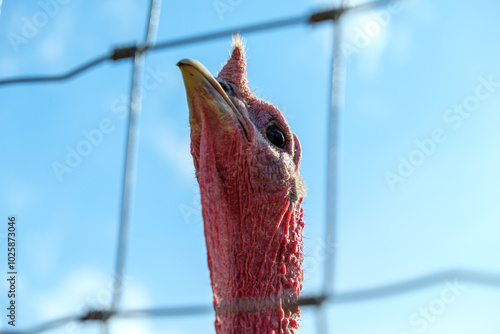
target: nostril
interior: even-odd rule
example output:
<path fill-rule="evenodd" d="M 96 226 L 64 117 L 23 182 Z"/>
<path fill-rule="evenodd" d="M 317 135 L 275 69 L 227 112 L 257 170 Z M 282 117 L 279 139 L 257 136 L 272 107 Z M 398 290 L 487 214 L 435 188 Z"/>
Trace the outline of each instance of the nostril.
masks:
<path fill-rule="evenodd" d="M 234 95 L 234 91 L 232 85 L 223 79 L 217 78 L 216 79 L 219 83 L 224 91 L 225 92 L 228 94 Z"/>

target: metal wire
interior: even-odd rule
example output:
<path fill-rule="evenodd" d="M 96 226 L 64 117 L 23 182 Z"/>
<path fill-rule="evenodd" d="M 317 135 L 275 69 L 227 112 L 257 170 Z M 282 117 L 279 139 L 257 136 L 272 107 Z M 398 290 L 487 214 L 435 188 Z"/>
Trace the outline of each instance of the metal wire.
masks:
<path fill-rule="evenodd" d="M 143 50 L 135 50 L 134 63 L 132 77 L 130 110 L 128 120 L 128 125 L 127 146 L 126 150 L 122 201 L 117 254 L 116 261 L 114 286 L 111 307 L 111 313 L 116 312 L 118 306 L 121 298 L 122 285 L 125 264 L 128 227 L 133 215 L 133 201 L 135 193 L 135 189 L 137 170 L 138 151 L 139 139 L 139 122 L 142 109 L 142 90 L 144 74 L 145 55 Z M 149 17 L 145 37 L 145 41 L 146 45 L 154 45 L 156 38 L 156 33 L 159 20 L 161 1 L 155 0 L 151 0 L 151 4 L 149 12 Z"/>
<path fill-rule="evenodd" d="M 310 15 L 302 15 L 277 21 L 273 21 L 249 26 L 232 28 L 216 32 L 198 35 L 191 37 L 185 38 L 159 43 L 155 46 L 148 49 L 153 50 L 160 50 L 160 49 L 176 47 L 196 43 L 218 39 L 226 37 L 230 37 L 238 33 L 245 34 L 286 27 L 302 23 L 303 24 L 309 22 Z"/>
<path fill-rule="evenodd" d="M 343 66 L 341 56 L 341 42 L 342 38 L 341 23 L 341 15 L 334 22 L 332 50 L 331 81 L 330 107 L 328 119 L 327 172 L 326 216 L 325 231 L 325 238 L 334 245 L 333 252 L 328 255 L 327 262 L 324 267 L 324 272 L 322 294 L 326 296 L 330 296 L 334 294 L 334 276 L 336 265 L 336 254 L 337 250 L 336 243 L 337 235 L 336 237 L 338 206 L 338 158 L 339 144 L 338 146 L 339 130 L 339 120 L 343 90 L 342 88 L 343 80 Z M 328 334 L 328 322 L 325 316 L 325 310 L 318 310 L 316 318 L 318 331 L 320 333 Z"/>
<path fill-rule="evenodd" d="M 341 47 L 342 34 L 341 29 L 341 25 L 339 21 L 334 21 L 333 38 L 331 80 L 330 111 L 329 110 L 328 132 L 329 136 L 328 140 L 327 151 L 328 162 L 327 169 L 327 180 L 326 209 L 327 207 L 325 237 L 336 246 L 337 205 L 338 199 L 337 185 L 338 173 L 338 153 L 339 147 L 338 142 L 339 132 L 339 119 L 343 98 L 343 91 L 342 87 L 344 79 L 344 70 L 342 62 Z M 336 250 L 329 257 L 329 263 L 325 267 L 323 282 L 323 294 L 328 295 L 332 295 L 334 281 L 335 256 Z"/>
<path fill-rule="evenodd" d="M 323 305 L 324 304 L 342 304 L 362 302 L 392 297 L 399 295 L 416 291 L 445 283 L 448 280 L 458 280 L 462 283 L 494 288 L 500 290 L 500 274 L 460 269 L 456 269 L 428 274 L 420 277 L 376 287 L 356 290 L 339 293 L 333 296 L 302 297 L 297 304 L 302 307 Z M 70 316 L 54 320 L 27 330 L 15 331 L 0 331 L 3 334 L 31 334 L 38 333 L 75 321 L 80 321 L 101 320 L 106 317 L 127 318 L 166 317 L 193 316 L 213 313 L 213 305 L 199 305 L 195 306 L 167 307 L 154 309 L 132 310 L 127 310 L 119 311 L 114 314 L 103 312 L 90 312 L 84 316 Z"/>
<path fill-rule="evenodd" d="M 69 79 L 100 64 L 112 58 L 109 54 L 106 56 L 101 56 L 82 65 L 64 74 L 59 75 L 47 76 L 40 76 L 26 77 L 6 79 L 0 81 L 0 85 L 4 85 L 24 83 L 50 82 L 53 81 L 64 81 Z"/>
<path fill-rule="evenodd" d="M 434 285 L 441 284 L 447 280 L 458 280 L 462 283 L 467 283 L 482 286 L 496 288 L 500 288 L 500 274 L 494 273 L 490 273 L 468 270 L 458 269 L 439 272 L 403 281 L 372 288 L 358 290 L 336 294 L 333 298 L 332 302 L 336 304 L 340 304 L 360 302 L 391 297 L 401 294 L 412 292 Z"/>
<path fill-rule="evenodd" d="M 110 55 L 102 56 L 77 67 L 62 75 L 36 76 L 13 78 L 9 78 L 0 80 L 0 85 L 57 81 L 63 81 L 71 78 L 108 60 L 117 60 L 134 56 L 135 50 L 151 51 L 172 48 L 231 36 L 239 32 L 246 34 L 280 28 L 288 27 L 293 25 L 306 23 L 313 24 L 320 22 L 334 19 L 339 15 L 343 13 L 357 13 L 377 8 L 385 5 L 396 0 L 382 0 L 367 4 L 344 8 L 337 8 L 289 18 L 241 27 L 237 27 L 220 31 L 162 42 L 152 45 L 146 44 L 140 47 L 132 46 L 114 49 Z M 154 15 L 152 15 L 150 21 L 154 19 Z M 157 36 L 155 31 L 153 34 Z"/>
<path fill-rule="evenodd" d="M 107 321 L 102 321 L 101 324 L 101 334 L 108 334 L 109 332 L 109 325 Z"/>
<path fill-rule="evenodd" d="M 341 17 L 348 13 L 357 13 L 371 10 L 391 3 L 394 0 L 376 1 L 356 6 L 347 6 L 345 0 L 340 7 L 305 15 L 269 22 L 184 38 L 155 44 L 161 8 L 161 0 L 150 0 L 149 17 L 143 45 L 117 48 L 109 55 L 96 58 L 62 75 L 40 76 L 5 79 L 0 81 L 0 85 L 58 81 L 67 80 L 108 60 L 116 60 L 133 57 L 134 61 L 131 89 L 131 104 L 129 117 L 125 161 L 123 191 L 112 303 L 109 310 L 90 310 L 85 315 L 63 317 L 23 331 L 0 331 L 5 334 L 26 334 L 39 333 L 72 322 L 101 321 L 101 333 L 108 333 L 108 320 L 112 318 L 163 317 L 191 316 L 212 313 L 214 307 L 210 305 L 175 307 L 139 310 L 118 310 L 122 292 L 122 280 L 124 272 L 126 255 L 127 234 L 132 214 L 137 162 L 137 154 L 139 134 L 139 122 L 142 105 L 142 95 L 141 91 L 146 52 L 201 42 L 230 36 L 238 32 L 245 34 L 290 26 L 301 23 L 308 23 L 312 24 L 324 21 L 333 21 L 334 25 L 330 106 L 329 121 L 327 193 L 327 220 L 325 237 L 335 241 L 336 235 L 338 152 L 339 115 L 342 108 L 344 96 L 343 85 L 345 78 L 345 70 L 343 66 L 340 49 L 342 33 L 341 28 Z M 339 304 L 361 302 L 395 296 L 439 284 L 448 279 L 459 279 L 464 283 L 500 288 L 500 274 L 463 270 L 454 270 L 439 272 L 408 280 L 382 286 L 338 293 L 335 288 L 334 276 L 336 264 L 334 253 L 325 265 L 324 280 L 322 290 L 319 296 L 302 297 L 297 304 L 301 306 L 312 306 L 317 307 L 316 313 L 319 332 L 327 333 L 325 310 L 324 305 L 328 303 Z"/>
<path fill-rule="evenodd" d="M 145 36 L 145 42 L 146 48 L 153 47 L 156 42 L 160 18 L 162 1 L 160 0 L 153 0 L 150 2 L 149 19 L 147 26 Z"/>
<path fill-rule="evenodd" d="M 55 320 L 49 321 L 45 323 L 39 325 L 26 330 L 20 330 L 10 331 L 6 330 L 4 331 L 0 331 L 0 333 L 5 334 L 32 334 L 39 333 L 61 326 L 73 322 L 80 320 L 81 316 L 67 316 Z"/>

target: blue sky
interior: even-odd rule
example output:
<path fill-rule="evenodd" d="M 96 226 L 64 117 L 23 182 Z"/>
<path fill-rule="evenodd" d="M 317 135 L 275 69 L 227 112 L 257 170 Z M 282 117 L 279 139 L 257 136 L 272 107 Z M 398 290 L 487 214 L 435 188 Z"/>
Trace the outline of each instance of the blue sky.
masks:
<path fill-rule="evenodd" d="M 337 251 L 336 291 L 345 291 L 387 284 L 442 270 L 461 268 L 499 274 L 500 237 L 498 200 L 500 193 L 499 115 L 500 99 L 498 1 L 465 2 L 418 0 L 379 12 L 344 17 L 345 102 L 341 117 L 338 231 L 337 244 L 324 243 L 327 121 L 332 30 L 330 24 L 299 26 L 242 36 L 247 39 L 249 80 L 258 95 L 280 107 L 301 141 L 303 154 L 301 170 L 309 192 L 304 204 L 306 218 L 305 239 L 306 250 L 304 295 L 320 291 L 325 254 Z M 131 75 L 131 61 L 103 64 L 73 79 L 59 83 L 4 86 L 0 88 L 1 155 L 0 176 L 0 211 L 5 222 L 8 215 L 18 216 L 19 311 L 18 329 L 108 303 L 113 273 L 119 214 L 126 128 L 125 118 Z M 149 53 L 146 60 L 146 83 L 141 128 L 135 208 L 129 236 L 126 267 L 127 277 L 122 309 L 131 309 L 212 303 L 197 187 L 189 151 L 188 111 L 177 61 L 187 57 L 199 60 L 215 74 L 228 57 L 230 38 Z M 44 1 L 4 1 L 0 18 L 0 78 L 61 73 L 119 46 L 127 45 L 143 38 L 148 5 L 146 1 L 110 0 L 90 2 L 67 0 L 58 2 Z M 469 284 L 454 293 L 445 281 L 432 287 L 388 299 L 328 306 L 330 330 L 338 334 L 493 333 L 500 332 L 498 290 Z M 301 14 L 333 4 L 329 1 L 226 1 L 230 10 L 218 13 L 214 1 L 175 2 L 164 0 L 158 34 L 159 41 Z M 213 333 L 213 314 L 198 317 L 112 320 L 113 333 Z M 66 164 L 67 153 L 79 148 L 89 153 L 58 178 L 53 163 Z M 299 333 L 315 333 L 315 318 L 312 310 L 304 308 Z M 85 146 L 86 134 L 97 132 L 102 133 L 91 146 Z M 97 333 L 97 326 L 90 325 L 72 332 Z M 44 6 L 51 14 L 46 21 L 40 21 Z M 64 326 L 48 333 L 71 333 Z M 420 314 L 427 308 L 436 313 L 427 318 Z M 2 291 L 0 303 L 5 306 L 8 300 Z M 0 328 L 8 328 L 2 314 Z M 39 26 L 29 30 L 36 20 Z"/>

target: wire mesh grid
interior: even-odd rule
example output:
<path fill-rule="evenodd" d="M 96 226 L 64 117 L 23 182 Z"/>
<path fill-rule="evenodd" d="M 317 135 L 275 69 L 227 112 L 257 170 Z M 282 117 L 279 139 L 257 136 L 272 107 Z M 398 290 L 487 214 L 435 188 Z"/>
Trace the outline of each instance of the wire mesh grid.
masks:
<path fill-rule="evenodd" d="M 142 85 L 144 76 L 145 54 L 157 50 L 167 50 L 175 47 L 232 36 L 237 33 L 246 34 L 303 24 L 315 24 L 328 21 L 335 27 L 332 42 L 331 85 L 330 106 L 328 130 L 328 172 L 326 176 L 327 186 L 327 217 L 325 239 L 335 242 L 336 236 L 337 205 L 338 147 L 339 117 L 343 104 L 346 69 L 341 52 L 342 30 L 342 19 L 345 15 L 367 12 L 387 5 L 397 0 L 383 0 L 352 6 L 343 0 L 341 6 L 290 18 L 241 27 L 179 39 L 156 43 L 157 30 L 160 19 L 161 0 L 151 0 L 144 38 L 139 44 L 115 49 L 111 54 L 100 56 L 64 74 L 50 76 L 10 78 L 0 80 L 0 86 L 28 83 L 59 81 L 67 80 L 108 60 L 116 61 L 129 58 L 133 60 L 130 109 L 128 116 L 128 131 L 123 176 L 121 211 L 115 263 L 114 288 L 110 309 L 93 309 L 84 314 L 77 314 L 49 321 L 29 329 L 19 330 L 1 330 L 5 334 L 21 334 L 38 333 L 73 322 L 81 322 L 96 321 L 101 323 L 101 333 L 108 333 L 108 321 L 112 318 L 175 317 L 185 315 L 194 315 L 209 314 L 214 311 L 211 305 L 200 305 L 131 310 L 120 310 L 127 245 L 127 236 L 133 209 L 136 173 L 140 115 L 142 107 Z M 296 305 L 316 308 L 317 333 L 329 333 L 328 324 L 323 305 L 328 303 L 335 304 L 352 303 L 378 299 L 410 292 L 441 283 L 444 279 L 459 278 L 464 282 L 496 288 L 500 288 L 500 275 L 475 271 L 457 269 L 438 272 L 387 285 L 345 292 L 339 292 L 334 289 L 336 267 L 335 251 L 325 263 L 322 289 L 321 294 L 301 297 Z"/>

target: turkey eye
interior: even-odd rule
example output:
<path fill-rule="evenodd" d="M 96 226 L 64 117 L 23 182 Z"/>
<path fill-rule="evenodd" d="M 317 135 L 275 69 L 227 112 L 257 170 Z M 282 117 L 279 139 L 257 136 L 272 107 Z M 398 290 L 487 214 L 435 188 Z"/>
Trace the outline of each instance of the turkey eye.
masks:
<path fill-rule="evenodd" d="M 283 148 L 286 144 L 286 140 L 285 136 L 283 132 L 279 127 L 275 125 L 272 125 L 268 127 L 266 131 L 266 135 L 268 139 L 271 143 L 279 148 Z"/>
<path fill-rule="evenodd" d="M 234 92 L 232 87 L 231 84 L 230 84 L 224 80 L 219 78 L 216 78 L 216 79 L 221 86 L 222 88 L 226 93 L 234 95 Z"/>

